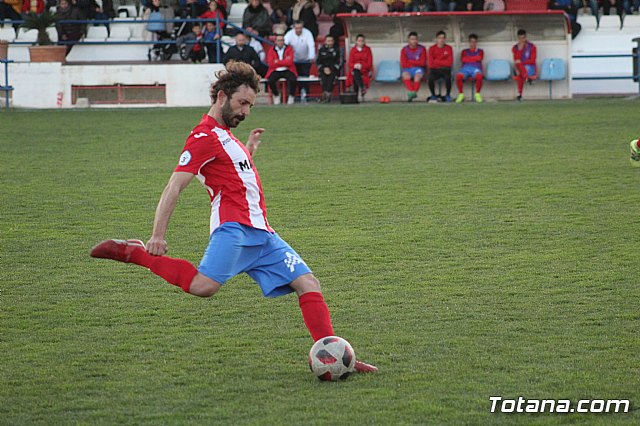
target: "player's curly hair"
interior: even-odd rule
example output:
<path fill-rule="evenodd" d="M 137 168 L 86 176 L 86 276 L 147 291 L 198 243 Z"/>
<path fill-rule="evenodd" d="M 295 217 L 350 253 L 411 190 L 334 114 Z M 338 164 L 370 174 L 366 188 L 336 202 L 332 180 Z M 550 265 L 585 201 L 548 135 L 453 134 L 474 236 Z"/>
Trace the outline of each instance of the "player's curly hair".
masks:
<path fill-rule="evenodd" d="M 260 91 L 260 77 L 251 65 L 241 62 L 229 61 L 223 70 L 216 72 L 217 81 L 210 86 L 210 95 L 212 103 L 216 103 L 218 91 L 223 91 L 227 97 L 231 97 L 236 92 L 240 86 L 245 85 L 254 90 L 256 94 Z"/>

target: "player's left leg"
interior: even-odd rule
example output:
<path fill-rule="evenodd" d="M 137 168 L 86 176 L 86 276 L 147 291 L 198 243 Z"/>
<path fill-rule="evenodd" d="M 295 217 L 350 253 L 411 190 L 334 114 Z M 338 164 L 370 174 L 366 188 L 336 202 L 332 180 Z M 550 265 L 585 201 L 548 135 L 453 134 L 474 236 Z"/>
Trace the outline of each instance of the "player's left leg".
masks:
<path fill-rule="evenodd" d="M 483 101 L 482 97 L 480 93 L 483 85 L 483 75 L 480 71 L 476 72 L 474 77 L 475 81 L 475 101 L 479 103 Z"/>
<path fill-rule="evenodd" d="M 442 77 L 443 77 L 445 81 L 446 95 L 444 99 L 445 102 L 449 102 L 451 101 L 451 97 L 450 97 L 452 86 L 452 82 L 451 69 L 449 68 L 443 68 L 442 71 Z"/>
<path fill-rule="evenodd" d="M 413 78 L 413 85 L 414 91 L 416 94 L 420 91 L 421 82 L 423 78 L 423 73 L 421 69 L 417 70 Z"/>

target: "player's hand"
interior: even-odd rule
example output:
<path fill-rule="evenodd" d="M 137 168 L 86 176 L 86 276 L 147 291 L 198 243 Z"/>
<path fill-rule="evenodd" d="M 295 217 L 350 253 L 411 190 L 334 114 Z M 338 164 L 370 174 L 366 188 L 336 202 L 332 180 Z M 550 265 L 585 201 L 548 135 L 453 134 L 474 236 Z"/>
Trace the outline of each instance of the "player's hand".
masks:
<path fill-rule="evenodd" d="M 261 143 L 260 137 L 265 130 L 264 128 L 256 128 L 251 131 L 248 138 L 247 145 L 247 149 L 252 153 L 256 150 Z"/>
<path fill-rule="evenodd" d="M 168 251 L 168 247 L 167 243 L 164 239 L 157 237 L 151 237 L 151 239 L 147 242 L 146 247 L 148 253 L 152 255 L 159 256 L 166 254 Z"/>

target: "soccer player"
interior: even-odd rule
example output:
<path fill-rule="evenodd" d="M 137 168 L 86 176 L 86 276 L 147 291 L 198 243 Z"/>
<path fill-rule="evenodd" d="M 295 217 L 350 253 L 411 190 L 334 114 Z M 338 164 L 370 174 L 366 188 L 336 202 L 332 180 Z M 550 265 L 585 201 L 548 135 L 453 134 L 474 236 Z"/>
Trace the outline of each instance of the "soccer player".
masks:
<path fill-rule="evenodd" d="M 482 97 L 480 93 L 483 82 L 483 77 L 482 62 L 484 55 L 483 50 L 477 47 L 477 42 L 478 38 L 476 34 L 470 34 L 468 38 L 469 42 L 469 48 L 465 49 L 461 52 L 461 60 L 463 65 L 456 75 L 456 83 L 459 93 L 458 97 L 456 99 L 456 103 L 461 103 L 465 98 L 463 86 L 465 81 L 470 78 L 475 80 L 475 93 L 474 97 L 476 102 L 482 102 Z"/>
<path fill-rule="evenodd" d="M 427 63 L 426 54 L 426 48 L 422 45 L 418 43 L 418 36 L 416 32 L 410 32 L 408 36 L 408 44 L 402 48 L 400 56 L 400 62 L 402 70 L 402 80 L 408 92 L 407 94 L 408 102 L 412 102 L 417 96 L 420 86 L 421 81 L 425 73 Z"/>
<path fill-rule="evenodd" d="M 527 40 L 527 35 L 525 29 L 520 29 L 517 33 L 518 41 L 519 42 L 512 47 L 512 52 L 514 61 L 515 73 L 514 80 L 516 80 L 518 93 L 516 100 L 521 101 L 525 81 L 531 83 L 536 77 L 537 72 L 536 67 L 536 54 L 537 56 L 536 46 Z"/>
<path fill-rule="evenodd" d="M 140 265 L 186 292 L 195 296 L 210 297 L 219 291 L 227 280 L 244 271 L 257 282 L 265 297 L 277 297 L 293 292 L 297 293 L 304 321 L 314 341 L 334 334 L 328 308 L 321 292 L 319 282 L 299 255 L 269 226 L 260 178 L 252 158 L 260 144 L 260 137 L 265 129 L 259 128 L 251 130 L 246 147 L 229 130 L 236 127 L 249 115 L 256 100 L 260 79 L 250 65 L 232 61 L 226 65 L 226 69 L 217 73 L 217 80 L 210 88 L 212 106 L 188 137 L 177 166 L 162 194 L 156 210 L 152 234 L 146 246 L 140 240 L 105 240 L 92 249 L 91 256 Z M 168 247 L 165 236 L 171 216 L 181 193 L 195 177 L 204 185 L 211 199 L 210 241 L 197 270 L 189 261 L 166 256 Z M 376 367 L 357 361 L 356 372 L 377 372 Z"/>
<path fill-rule="evenodd" d="M 636 167 L 640 167 L 640 150 L 639 143 L 640 139 L 635 139 L 630 142 L 630 159 L 632 166 Z"/>
<path fill-rule="evenodd" d="M 451 77 L 451 70 L 453 63 L 453 51 L 450 45 L 446 44 L 446 33 L 443 31 L 438 31 L 436 35 L 436 43 L 429 48 L 428 53 L 428 69 L 429 67 L 428 83 L 431 94 L 428 102 L 436 102 L 440 101 L 447 102 L 451 101 L 450 93 L 452 84 Z M 446 92 L 446 96 L 437 97 L 435 94 L 435 82 L 441 79 L 445 81 Z"/>

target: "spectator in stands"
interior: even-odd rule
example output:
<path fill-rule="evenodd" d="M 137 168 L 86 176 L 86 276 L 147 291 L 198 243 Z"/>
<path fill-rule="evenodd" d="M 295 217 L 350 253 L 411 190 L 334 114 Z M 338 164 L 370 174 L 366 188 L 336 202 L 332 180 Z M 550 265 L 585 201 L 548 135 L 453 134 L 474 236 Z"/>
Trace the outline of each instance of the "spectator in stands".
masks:
<path fill-rule="evenodd" d="M 194 18 L 199 16 L 206 11 L 208 7 L 207 0 L 179 0 L 179 4 L 182 17 L 190 17 Z"/>
<path fill-rule="evenodd" d="M 577 17 L 578 9 L 572 0 L 550 0 L 549 3 L 548 8 L 554 10 L 562 10 L 568 15 L 571 28 L 571 34 L 573 40 L 581 30 L 581 25 L 577 21 Z"/>
<path fill-rule="evenodd" d="M 273 34 L 285 34 L 290 24 L 291 14 L 291 9 L 287 0 L 271 0 L 272 13 L 270 17 L 272 24 L 272 30 Z"/>
<path fill-rule="evenodd" d="M 428 83 L 431 95 L 428 100 L 430 102 L 451 102 L 450 94 L 452 85 L 451 70 L 453 63 L 453 51 L 450 45 L 446 44 L 446 33 L 442 30 L 437 32 L 436 37 L 436 43 L 429 48 L 428 53 L 428 69 L 429 67 Z M 446 95 L 442 97 L 441 92 L 437 97 L 435 93 L 435 83 L 439 80 L 443 80 L 446 88 Z"/>
<path fill-rule="evenodd" d="M 536 62 L 537 50 L 535 45 L 527 40 L 527 35 L 525 29 L 521 29 L 517 31 L 518 43 L 512 47 L 512 51 L 514 62 L 514 70 L 515 74 L 514 79 L 516 81 L 518 94 L 516 100 L 521 101 L 525 81 L 531 83 L 534 78 L 535 80 L 537 73 Z"/>
<path fill-rule="evenodd" d="M 608 15 L 610 14 L 610 10 L 611 8 L 615 8 L 617 14 L 622 18 L 623 12 L 623 0 L 603 0 L 602 3 L 603 15 Z"/>
<path fill-rule="evenodd" d="M 324 44 L 319 50 L 316 62 L 323 92 L 321 102 L 328 103 L 330 102 L 335 82 L 338 75 L 341 61 L 339 48 L 335 44 L 335 38 L 329 33 L 325 38 Z"/>
<path fill-rule="evenodd" d="M 426 48 L 418 42 L 418 34 L 415 32 L 410 32 L 408 36 L 408 44 L 402 48 L 400 55 L 400 64 L 402 71 L 402 79 L 407 91 L 408 102 L 412 102 L 416 97 L 420 87 L 421 81 L 426 72 L 427 60 Z"/>
<path fill-rule="evenodd" d="M 403 12 L 407 11 L 407 12 L 412 10 L 412 0 L 384 0 L 387 4 L 388 8 L 390 12 Z"/>
<path fill-rule="evenodd" d="M 206 54 L 203 45 L 203 37 L 202 28 L 199 23 L 193 23 L 191 32 L 178 38 L 176 42 L 179 47 L 180 45 L 180 56 L 184 59 L 191 60 L 192 63 L 201 63 L 204 59 Z"/>
<path fill-rule="evenodd" d="M 505 9 L 505 4 L 503 0 L 484 0 L 483 10 L 486 11 L 504 11 Z"/>
<path fill-rule="evenodd" d="M 42 0 L 24 0 L 22 4 L 22 13 L 25 14 L 32 13 L 41 14 L 45 9 L 45 2 Z"/>
<path fill-rule="evenodd" d="M 458 8 L 462 10 L 463 11 L 483 11 L 484 1 L 485 0 L 460 0 L 461 2 L 461 7 Z"/>
<path fill-rule="evenodd" d="M 116 14 L 114 9 L 112 0 L 103 0 L 101 6 L 96 3 L 95 6 L 95 10 L 94 19 L 99 20 L 108 20 L 114 18 Z M 107 28 L 110 27 L 106 24 Z"/>
<path fill-rule="evenodd" d="M 412 11 L 415 12 L 421 12 L 436 11 L 436 7 L 435 2 L 434 0 L 415 0 L 411 3 L 412 7 Z"/>
<path fill-rule="evenodd" d="M 0 0 L 0 21 L 5 19 L 16 20 L 21 20 L 20 14 L 22 10 L 22 0 Z"/>
<path fill-rule="evenodd" d="M 266 9 L 261 0 L 250 0 L 249 4 L 245 9 L 243 14 L 242 25 L 244 29 L 250 27 L 257 31 L 261 37 L 266 37 L 271 34 L 272 26 L 268 10 Z"/>
<path fill-rule="evenodd" d="M 336 8 L 333 20 L 334 24 L 330 29 L 329 33 L 333 37 L 335 42 L 338 42 L 340 37 L 344 35 L 344 27 L 343 20 L 335 15 L 340 14 L 348 14 L 363 13 L 365 12 L 364 8 L 361 4 L 354 0 L 345 0 L 340 2 L 337 8 Z"/>
<path fill-rule="evenodd" d="M 630 15 L 636 13 L 634 14 L 638 14 L 640 11 L 640 0 L 624 0 L 623 2 L 623 6 L 626 14 Z"/>
<path fill-rule="evenodd" d="M 99 7 L 95 0 L 71 0 L 73 6 L 77 7 L 80 12 L 81 19 L 88 20 L 95 19 L 96 11 Z"/>
<path fill-rule="evenodd" d="M 587 10 L 589 10 L 591 14 L 592 15 L 599 19 L 598 14 L 599 16 L 599 5 L 597 0 L 581 0 L 580 5 L 580 7 L 584 8 L 583 14 L 588 14 Z"/>
<path fill-rule="evenodd" d="M 56 29 L 58 33 L 58 38 L 59 42 L 76 42 L 80 40 L 84 34 L 85 26 L 81 24 L 67 23 L 60 23 L 60 21 L 71 20 L 79 20 L 81 19 L 79 10 L 71 5 L 68 0 L 60 0 L 55 15 L 57 20 Z M 65 44 L 67 47 L 67 54 L 69 53 L 74 43 Z"/>
<path fill-rule="evenodd" d="M 312 33 L 314 41 L 318 34 L 318 28 L 317 21 L 314 9 L 317 4 L 312 0 L 298 0 L 292 8 L 291 18 L 295 26 L 298 21 L 302 22 L 305 28 Z"/>
<path fill-rule="evenodd" d="M 287 45 L 292 47 L 294 54 L 294 62 L 297 72 L 298 77 L 309 77 L 311 66 L 316 57 L 314 36 L 304 25 L 303 21 L 296 21 L 293 28 L 284 35 L 284 40 Z M 306 100 L 306 96 L 308 92 L 308 83 L 300 82 L 300 94 L 302 103 Z"/>
<path fill-rule="evenodd" d="M 223 31 L 225 26 L 225 22 L 219 20 L 225 19 L 224 14 L 223 14 L 219 5 L 216 0 L 209 0 L 208 5 L 208 10 L 203 13 L 198 17 L 201 19 L 218 19 L 220 24 L 219 28 L 221 33 Z"/>
<path fill-rule="evenodd" d="M 219 62 L 217 55 L 219 42 L 220 44 L 221 33 L 216 27 L 214 22 L 208 21 L 210 22 L 206 22 L 203 33 L 203 43 L 206 50 L 209 63 L 215 63 Z M 220 49 L 221 54 L 223 49 Z"/>
<path fill-rule="evenodd" d="M 252 66 L 261 77 L 264 77 L 267 71 L 267 67 L 263 68 L 263 65 L 260 60 L 258 55 L 252 47 L 248 45 L 246 35 L 242 32 L 238 32 L 235 37 L 235 45 L 230 47 L 225 54 L 223 58 L 223 62 L 225 65 L 230 61 L 243 62 Z"/>
<path fill-rule="evenodd" d="M 248 45 L 254 49 L 258 55 L 260 60 L 263 64 L 265 68 L 267 67 L 266 62 L 266 55 L 262 44 L 258 39 L 254 38 L 257 34 L 252 27 L 247 27 L 245 35 L 247 36 L 248 41 Z"/>
<path fill-rule="evenodd" d="M 152 0 L 151 5 L 144 11 L 143 20 L 151 21 L 147 23 L 146 31 L 143 31 L 143 40 L 151 40 L 155 35 L 155 38 L 160 40 L 170 38 L 174 28 L 174 24 L 171 22 L 162 22 L 165 21 L 171 21 L 174 17 L 174 13 L 172 8 L 164 7 L 161 6 L 161 0 Z"/>
<path fill-rule="evenodd" d="M 470 34 L 468 38 L 469 43 L 469 47 L 461 52 L 461 60 L 462 66 L 456 76 L 456 83 L 459 94 L 456 99 L 456 103 L 461 103 L 465 98 L 463 86 L 466 79 L 471 79 L 475 81 L 475 101 L 479 103 L 482 102 L 482 97 L 480 93 L 482 88 L 483 80 L 483 72 L 482 63 L 484 56 L 483 50 L 478 48 L 477 45 L 478 38 L 476 34 Z"/>
<path fill-rule="evenodd" d="M 456 10 L 457 6 L 457 1 L 455 0 L 435 0 L 435 3 L 437 11 L 442 11 L 446 12 L 447 11 L 452 12 Z"/>
<path fill-rule="evenodd" d="M 351 87 L 355 86 L 356 95 L 359 91 L 363 98 L 370 85 L 371 78 L 373 73 L 373 58 L 371 50 L 366 44 L 365 36 L 359 33 L 356 37 L 355 46 L 350 50 L 348 60 L 345 84 L 348 90 L 353 91 L 355 90 Z"/>
<path fill-rule="evenodd" d="M 296 81 L 297 72 L 294 63 L 294 52 L 292 47 L 285 45 L 284 36 L 277 34 L 274 45 L 267 55 L 268 70 L 266 76 L 271 91 L 273 96 L 273 101 L 276 105 L 280 104 L 280 96 L 277 83 L 280 78 L 286 79 L 289 97 L 287 103 L 294 104 L 294 97 L 297 79 Z"/>

